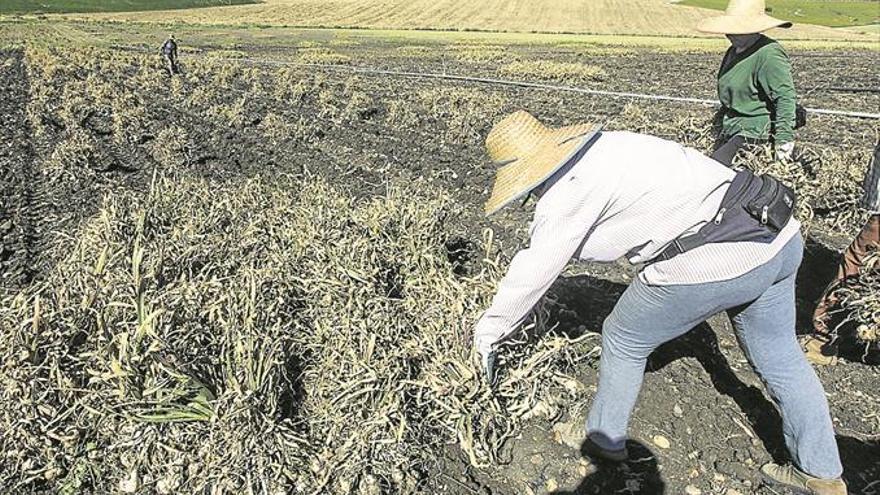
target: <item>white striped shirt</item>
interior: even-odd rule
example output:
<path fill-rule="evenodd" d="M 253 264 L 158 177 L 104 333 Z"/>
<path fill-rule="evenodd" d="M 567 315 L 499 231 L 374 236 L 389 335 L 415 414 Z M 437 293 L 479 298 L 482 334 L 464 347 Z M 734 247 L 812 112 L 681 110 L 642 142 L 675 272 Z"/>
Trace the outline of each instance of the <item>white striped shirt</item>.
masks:
<path fill-rule="evenodd" d="M 586 261 L 609 262 L 625 257 L 632 263 L 641 263 L 651 259 L 677 237 L 696 231 L 715 216 L 735 172 L 695 150 L 655 137 L 626 132 L 603 132 L 579 162 L 558 172 L 543 189 L 530 230 L 530 245 L 515 255 L 491 305 L 476 325 L 475 344 L 483 354 L 518 327 L 572 258 Z M 793 218 L 772 243 L 747 242 L 708 244 L 663 262 L 648 265 L 639 275 L 644 282 L 654 285 L 694 284 L 733 279 L 770 260 L 798 231 L 800 224 Z"/>

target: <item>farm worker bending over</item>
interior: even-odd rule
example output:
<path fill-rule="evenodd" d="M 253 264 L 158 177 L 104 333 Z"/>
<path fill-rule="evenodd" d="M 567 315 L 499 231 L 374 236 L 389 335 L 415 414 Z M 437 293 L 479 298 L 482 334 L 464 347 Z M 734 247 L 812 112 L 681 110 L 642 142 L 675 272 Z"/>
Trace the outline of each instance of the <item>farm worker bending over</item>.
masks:
<path fill-rule="evenodd" d="M 846 284 L 852 278 L 858 276 L 870 251 L 880 251 L 880 141 L 876 146 L 863 185 L 864 193 L 862 205 L 871 215 L 861 231 L 842 255 L 836 277 L 830 282 L 818 304 L 813 317 L 813 322 L 815 334 L 807 339 L 805 343 L 808 359 L 815 364 L 826 365 L 836 364 L 834 337 L 833 333 L 828 327 L 830 309 L 837 305 L 835 291 Z"/>
<path fill-rule="evenodd" d="M 161 47 L 160 51 L 166 63 L 170 75 L 174 75 L 178 73 L 178 46 L 175 38 L 173 34 L 171 34 Z"/>
<path fill-rule="evenodd" d="M 707 19 L 699 25 L 698 30 L 707 33 L 725 34 L 732 45 L 725 54 L 718 73 L 717 90 L 722 106 L 720 111 L 721 129 L 712 158 L 728 166 L 741 148 L 773 141 L 778 159 L 792 159 L 794 144 L 794 130 L 796 123 L 796 95 L 789 58 L 779 43 L 759 33 L 774 27 L 790 27 L 791 23 L 765 15 L 765 0 L 730 0 L 725 15 Z"/>
<path fill-rule="evenodd" d="M 795 466 L 766 465 L 761 469 L 770 480 L 804 489 L 811 494 L 847 494 L 824 390 L 806 359 L 795 337 L 795 277 L 802 258 L 803 243 L 797 220 L 791 216 L 794 200 L 791 190 L 768 177 L 758 177 L 747 171 L 735 172 L 695 150 L 655 137 L 625 132 L 601 132 L 599 125 L 586 124 L 550 129 L 522 110 L 496 124 L 486 139 L 489 156 L 500 164 L 485 211 L 490 214 L 530 193 L 538 197 L 528 248 L 516 254 L 491 304 L 475 327 L 474 343 L 489 381 L 494 381 L 495 353 L 501 341 L 515 331 L 572 258 L 609 263 L 625 256 L 633 264 L 645 264 L 603 324 L 599 387 L 586 423 L 587 446 L 596 457 L 619 462 L 628 458 L 625 443 L 629 418 L 640 390 L 647 357 L 661 344 L 682 335 L 716 313 L 728 310 L 746 354 L 768 387 L 781 411 L 785 438 Z"/>

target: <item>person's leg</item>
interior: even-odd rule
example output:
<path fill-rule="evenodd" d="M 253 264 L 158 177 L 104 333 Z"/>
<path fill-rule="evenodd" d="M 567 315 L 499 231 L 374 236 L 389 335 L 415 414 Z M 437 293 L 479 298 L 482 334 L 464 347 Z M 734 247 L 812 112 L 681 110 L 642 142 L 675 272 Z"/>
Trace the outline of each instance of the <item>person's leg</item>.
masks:
<path fill-rule="evenodd" d="M 841 476 L 842 470 L 829 411 L 823 387 L 801 351 L 795 335 L 795 279 L 801 259 L 802 243 L 799 238 L 796 246 L 788 245 L 783 253 L 785 259 L 780 278 L 752 303 L 731 310 L 730 314 L 742 346 L 752 365 L 765 383 L 771 395 L 779 406 L 783 422 L 783 431 L 788 448 L 797 466 L 810 475 L 826 479 L 835 479 Z"/>
<path fill-rule="evenodd" d="M 587 419 L 587 432 L 591 439 L 602 448 L 613 450 L 623 449 L 630 415 L 635 405 L 642 383 L 647 358 L 656 347 L 686 332 L 701 321 L 698 316 L 682 322 L 667 321 L 664 292 L 671 291 L 671 287 L 651 287 L 636 278 L 627 289 L 603 324 L 598 388 Z"/>
<path fill-rule="evenodd" d="M 830 319 L 830 312 L 836 305 L 837 301 L 833 294 L 838 287 L 841 281 L 840 277 L 835 277 L 828 285 L 823 292 L 819 300 L 812 316 L 813 332 L 821 341 L 826 342 L 830 339 L 830 330 L 828 326 Z"/>
<path fill-rule="evenodd" d="M 863 227 L 860 232 L 844 252 L 842 258 L 839 269 L 838 279 L 845 279 L 851 277 L 857 276 L 864 263 L 865 259 L 871 250 L 880 249 L 880 215 L 872 215 Z"/>
<path fill-rule="evenodd" d="M 647 358 L 658 346 L 683 334 L 725 308 L 723 301 L 730 295 L 725 283 L 713 284 L 663 286 L 648 286 L 637 277 L 624 293 L 603 325 L 598 389 L 589 413 L 586 427 L 590 439 L 603 449 L 618 450 L 624 447 L 629 419 L 636 402 L 642 383 Z"/>
<path fill-rule="evenodd" d="M 628 422 L 640 390 L 647 358 L 659 345 L 681 335 L 718 312 L 755 301 L 776 281 L 788 254 L 795 252 L 799 260 L 803 247 L 802 240 L 800 236 L 790 241 L 782 251 L 770 261 L 735 279 L 719 282 L 688 285 L 650 286 L 636 278 L 620 299 L 603 326 L 603 339 L 598 389 L 587 419 L 587 431 L 593 441 L 600 447 L 610 450 L 621 449 L 625 441 Z"/>
<path fill-rule="evenodd" d="M 844 252 L 841 258 L 837 274 L 824 291 L 813 314 L 813 323 L 815 338 L 807 340 L 805 344 L 811 361 L 821 364 L 829 364 L 827 356 L 823 359 L 822 348 L 834 339 L 828 326 L 830 318 L 829 312 L 838 304 L 834 292 L 850 277 L 857 276 L 864 263 L 865 258 L 870 251 L 880 249 L 880 215 L 872 215 L 861 231 Z"/>

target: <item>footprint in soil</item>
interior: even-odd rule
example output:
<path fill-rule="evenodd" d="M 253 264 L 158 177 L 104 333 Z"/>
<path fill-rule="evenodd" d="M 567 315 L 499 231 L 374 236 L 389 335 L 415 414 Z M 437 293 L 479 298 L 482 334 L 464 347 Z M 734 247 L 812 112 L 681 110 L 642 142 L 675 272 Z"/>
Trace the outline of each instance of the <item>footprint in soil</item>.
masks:
<path fill-rule="evenodd" d="M 600 462 L 593 459 L 595 470 L 583 478 L 574 490 L 556 491 L 551 495 L 578 495 L 620 493 L 659 495 L 665 493 L 665 484 L 659 472 L 656 458 L 652 451 L 640 442 L 629 440 L 626 445 L 630 455 L 629 461 L 621 463 Z M 585 445 L 581 445 L 581 455 L 589 459 L 585 451 Z"/>

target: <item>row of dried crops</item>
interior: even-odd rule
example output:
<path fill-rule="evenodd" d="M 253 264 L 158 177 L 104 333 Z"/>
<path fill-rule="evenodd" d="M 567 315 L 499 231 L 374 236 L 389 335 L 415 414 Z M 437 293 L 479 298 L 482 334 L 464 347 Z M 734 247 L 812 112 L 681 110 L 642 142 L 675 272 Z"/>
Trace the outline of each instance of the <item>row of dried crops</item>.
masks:
<path fill-rule="evenodd" d="M 419 136 L 454 144 L 470 155 L 481 146 L 482 133 L 500 116 L 519 105 L 497 92 L 456 86 L 417 87 L 391 96 L 378 97 L 370 92 L 375 87 L 353 76 L 339 81 L 319 72 L 287 68 L 268 70 L 225 58 L 216 61 L 211 57 L 188 60 L 185 75 L 171 79 L 164 76 L 156 57 L 94 49 L 73 50 L 32 48 L 27 52 L 33 97 L 28 107 L 38 146 L 46 157 L 42 166 L 44 176 L 68 180 L 90 172 L 86 163 L 107 163 L 105 141 L 124 152 L 147 148 L 151 159 L 163 167 L 185 165 L 198 160 L 193 151 L 207 134 L 194 126 L 206 127 L 215 133 L 227 131 L 256 138 L 254 145 L 275 149 L 293 148 L 322 140 L 337 127 L 371 127 L 364 132 L 376 133 L 375 125 L 396 129 L 420 129 Z M 770 153 L 755 156 L 749 161 L 760 170 L 774 172 L 797 188 L 802 203 L 801 219 L 835 233 L 855 233 L 864 214 L 857 207 L 866 160 L 863 150 L 800 143 L 802 162 L 785 164 L 773 161 Z M 671 113 L 667 107 L 647 107 L 629 103 L 609 118 L 611 128 L 651 133 L 706 151 L 712 148 L 714 132 L 706 111 Z"/>
<path fill-rule="evenodd" d="M 58 232 L 44 247 L 46 262 L 36 282 L 4 297 L 0 309 L 0 352 L 5 364 L 0 372 L 0 445 L 5 453 L 0 492 L 105 493 L 368 493 L 414 491 L 447 444 L 457 444 L 474 465 L 495 462 L 504 443 L 530 414 L 551 414 L 577 387 L 564 373 L 572 353 L 592 351 L 547 332 L 542 318 L 526 345 L 505 356 L 508 371 L 494 395 L 489 393 L 471 363 L 469 330 L 499 277 L 499 256 L 491 242 L 451 242 L 449 219 L 461 216 L 445 192 L 415 184 L 361 201 L 309 175 L 275 175 L 255 180 L 194 172 L 201 153 L 221 153 L 209 143 L 212 133 L 229 132 L 288 151 L 320 138 L 321 127 L 356 124 L 375 104 L 351 79 L 338 86 L 317 75 L 262 71 L 224 62 L 193 63 L 184 77 L 166 79 L 157 60 L 137 54 L 30 47 L 26 52 L 31 94 L 27 107 L 41 186 L 63 198 L 99 195 L 104 198 L 93 214 L 57 208 L 73 221 L 46 218 Z M 439 119 L 452 118 L 455 125 L 443 139 L 477 135 L 475 108 L 487 102 L 464 91 L 420 93 L 417 100 Z M 114 185 L 114 161 L 135 157 L 139 168 L 162 171 L 144 192 L 140 186 L 83 188 L 93 179 Z M 398 111 L 386 111 L 383 121 L 406 117 Z"/>
<path fill-rule="evenodd" d="M 475 465 L 495 461 L 504 442 L 530 414 L 548 414 L 578 390 L 563 372 L 572 354 L 591 350 L 547 332 L 540 318 L 533 338 L 507 355 L 500 387 L 491 395 L 472 365 L 469 330 L 498 278 L 499 263 L 491 245 L 475 246 L 465 269 L 448 250 L 447 218 L 456 213 L 452 201 L 441 192 L 419 184 L 390 190 L 386 196 L 357 201 L 318 179 L 237 180 L 229 182 L 157 177 L 146 195 L 128 193 L 109 196 L 96 216 L 75 237 L 64 239 L 58 249 L 68 254 L 44 280 L 3 301 L 0 313 L 0 384 L 0 446 L 4 451 L 3 491 L 211 493 L 369 493 L 414 491 L 444 444 L 457 443 Z"/>

